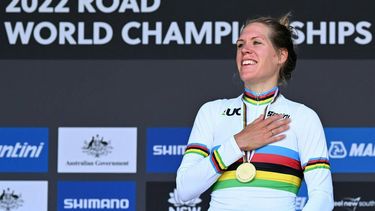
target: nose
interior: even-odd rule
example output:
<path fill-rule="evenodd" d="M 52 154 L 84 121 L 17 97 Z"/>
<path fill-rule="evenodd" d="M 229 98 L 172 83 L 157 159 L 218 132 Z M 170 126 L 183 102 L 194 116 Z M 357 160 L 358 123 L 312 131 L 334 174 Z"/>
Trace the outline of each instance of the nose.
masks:
<path fill-rule="evenodd" d="M 248 54 L 246 53 L 250 54 L 253 53 L 253 50 L 251 45 L 246 43 L 244 43 L 241 49 L 242 54 Z"/>

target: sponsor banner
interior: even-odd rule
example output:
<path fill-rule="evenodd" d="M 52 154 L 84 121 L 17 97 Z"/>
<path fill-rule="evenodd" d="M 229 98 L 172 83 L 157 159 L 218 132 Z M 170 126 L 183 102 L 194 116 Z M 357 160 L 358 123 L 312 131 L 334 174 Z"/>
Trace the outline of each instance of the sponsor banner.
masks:
<path fill-rule="evenodd" d="M 58 133 L 58 172 L 75 173 L 136 173 L 137 143 L 137 128 L 59 128 Z"/>
<path fill-rule="evenodd" d="M 186 202 L 181 201 L 178 197 L 175 186 L 175 182 L 147 182 L 146 187 L 146 211 L 152 211 L 156 210 L 161 211 L 201 211 L 208 210 L 210 198 L 210 190 L 207 191 L 200 196 L 196 198 Z"/>
<path fill-rule="evenodd" d="M 32 210 L 43 211 L 47 211 L 48 201 L 48 181 L 0 181 L 0 210 L 11 211 L 28 211 Z"/>
<path fill-rule="evenodd" d="M 180 165 L 188 140 L 191 128 L 147 128 L 147 160 L 146 169 L 147 173 L 175 173 Z"/>
<path fill-rule="evenodd" d="M 334 182 L 334 201 L 335 211 L 371 211 L 375 210 L 375 191 L 374 193 L 375 186 L 375 182 Z"/>
<path fill-rule="evenodd" d="M 92 211 L 97 210 L 121 210 L 136 211 L 136 182 L 58 182 L 58 207 L 57 211 L 74 210 L 88 210 Z"/>
<path fill-rule="evenodd" d="M 328 148 L 332 172 L 337 173 L 371 173 L 375 172 L 375 128 L 325 128 L 325 132 L 328 144 Z"/>
<path fill-rule="evenodd" d="M 0 172 L 48 172 L 48 128 L 0 128 Z"/>
<path fill-rule="evenodd" d="M 314 59 L 367 59 L 374 58 L 374 23 L 375 17 L 373 10 L 375 3 L 370 0 L 363 0 L 360 5 L 351 2 L 318 0 L 308 3 L 289 0 L 277 2 L 272 2 L 274 8 L 270 8 L 268 2 L 241 1 L 237 4 L 223 0 L 210 0 L 203 3 L 199 1 L 181 1 L 177 2 L 161 0 L 115 0 L 109 1 L 93 0 L 10 0 L 0 2 L 1 11 L 0 16 L 0 59 L 232 59 L 236 48 L 234 44 L 239 34 L 240 29 L 245 19 L 261 15 L 277 17 L 289 11 L 293 12 L 294 18 L 291 24 L 296 32 L 294 38 L 299 50 L 299 58 Z M 347 14 L 353 14 L 349 20 Z M 214 4 L 215 10 L 211 10 Z"/>

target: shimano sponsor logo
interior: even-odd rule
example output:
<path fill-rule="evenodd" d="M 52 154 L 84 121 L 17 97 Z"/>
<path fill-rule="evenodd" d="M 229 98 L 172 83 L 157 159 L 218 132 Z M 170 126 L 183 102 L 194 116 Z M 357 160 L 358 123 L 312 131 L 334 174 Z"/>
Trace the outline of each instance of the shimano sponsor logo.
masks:
<path fill-rule="evenodd" d="M 186 145 L 154 145 L 153 148 L 153 155 L 159 156 L 168 155 L 183 155 L 185 151 Z"/>
<path fill-rule="evenodd" d="M 357 197 L 355 198 L 351 197 L 347 197 L 341 200 L 337 201 L 334 202 L 335 209 L 336 208 L 344 208 L 347 210 L 354 211 L 358 208 L 375 208 L 375 200 L 371 200 L 367 201 L 363 200 L 361 202 L 361 197 Z"/>
<path fill-rule="evenodd" d="M 174 191 L 169 194 L 170 196 L 170 198 L 168 200 L 169 203 L 173 205 L 169 207 L 168 211 L 201 211 L 202 207 L 196 205 L 200 203 L 203 201 L 199 198 L 197 198 L 184 202 L 178 198 L 177 190 L 175 188 Z"/>
<path fill-rule="evenodd" d="M 344 158 L 348 156 L 351 157 L 375 157 L 375 145 L 372 143 L 352 143 L 350 146 L 349 154 L 344 144 L 342 141 L 332 141 L 329 150 L 329 156 L 332 158 Z"/>
<path fill-rule="evenodd" d="M 40 144 L 38 145 L 32 145 L 25 142 L 23 144 L 20 142 L 18 142 L 13 145 L 0 145 L 0 158 L 38 158 L 43 150 L 44 142 L 40 142 Z"/>
<path fill-rule="evenodd" d="M 85 199 L 79 198 L 81 199 L 71 198 L 66 198 L 68 199 L 64 199 L 64 209 L 128 209 L 129 207 L 129 200 L 127 199 L 103 199 L 93 198 Z"/>

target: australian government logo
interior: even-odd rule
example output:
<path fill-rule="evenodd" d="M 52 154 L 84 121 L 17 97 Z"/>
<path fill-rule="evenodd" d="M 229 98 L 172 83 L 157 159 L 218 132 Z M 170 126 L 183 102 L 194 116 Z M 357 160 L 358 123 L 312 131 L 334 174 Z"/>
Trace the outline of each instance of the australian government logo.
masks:
<path fill-rule="evenodd" d="M 202 207 L 197 204 L 200 204 L 202 201 L 199 197 L 185 202 L 182 201 L 178 198 L 177 191 L 175 188 L 174 191 L 169 194 L 170 198 L 169 197 L 168 201 L 171 205 L 169 207 L 168 211 L 201 211 L 202 209 Z"/>
<path fill-rule="evenodd" d="M 129 161 L 104 161 L 99 159 L 107 156 L 112 153 L 114 149 L 112 145 L 111 146 L 111 141 L 106 139 L 98 134 L 94 136 L 93 136 L 89 139 L 83 141 L 83 144 L 81 149 L 83 154 L 87 154 L 86 155 L 97 159 L 95 160 L 89 160 L 73 161 L 69 160 L 66 162 L 67 166 L 125 166 L 129 165 Z"/>
<path fill-rule="evenodd" d="M 110 140 L 104 140 L 104 137 L 99 137 L 101 136 L 97 135 L 92 137 L 90 141 L 86 141 L 84 142 L 84 146 L 82 147 L 82 151 L 87 154 L 95 157 L 98 158 L 101 156 L 106 156 L 104 155 L 110 154 L 113 148 L 111 145 Z"/>
<path fill-rule="evenodd" d="M 6 211 L 11 211 L 19 208 L 23 206 L 24 202 L 24 201 L 21 194 L 16 192 L 15 190 L 11 190 L 10 188 L 5 188 L 7 189 L 3 189 L 1 194 L 0 195 L 0 208 L 1 208 Z"/>

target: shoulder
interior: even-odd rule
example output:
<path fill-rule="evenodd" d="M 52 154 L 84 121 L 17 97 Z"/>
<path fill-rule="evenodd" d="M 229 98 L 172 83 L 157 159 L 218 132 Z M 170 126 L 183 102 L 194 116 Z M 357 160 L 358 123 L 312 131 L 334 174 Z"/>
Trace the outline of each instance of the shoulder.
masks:
<path fill-rule="evenodd" d="M 311 130 L 318 129 L 322 128 L 322 124 L 320 119 L 318 115 L 313 109 L 309 107 L 304 104 L 286 99 L 284 96 L 283 101 L 283 106 L 286 106 L 288 110 L 288 113 L 291 114 L 292 121 L 292 125 L 297 131 L 302 132 L 307 130 Z"/>
<path fill-rule="evenodd" d="M 318 116 L 316 112 L 311 108 L 305 105 L 305 104 L 290 100 L 285 97 L 281 95 L 280 98 L 281 96 L 282 105 L 288 107 L 294 114 L 295 112 L 295 116 L 305 119 L 306 118 L 317 118 Z"/>
<path fill-rule="evenodd" d="M 225 99 L 218 99 L 204 103 L 201 107 L 199 111 L 200 112 L 211 112 L 220 111 L 229 107 L 241 105 L 239 102 L 243 102 L 241 100 L 242 95 L 239 96 L 235 98 Z"/>

